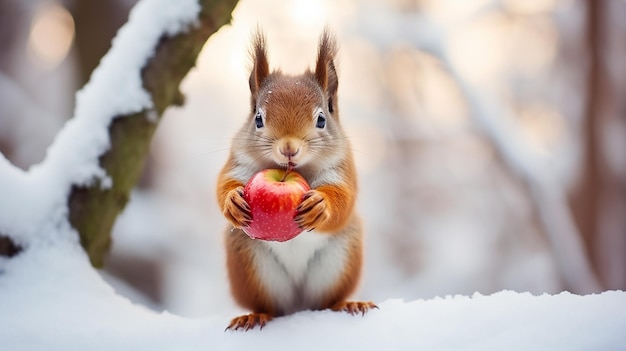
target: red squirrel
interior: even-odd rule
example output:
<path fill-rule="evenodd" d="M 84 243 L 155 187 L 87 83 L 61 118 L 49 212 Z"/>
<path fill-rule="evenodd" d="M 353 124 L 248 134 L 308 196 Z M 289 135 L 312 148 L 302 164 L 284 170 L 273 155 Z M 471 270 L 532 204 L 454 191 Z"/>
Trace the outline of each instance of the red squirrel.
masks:
<path fill-rule="evenodd" d="M 232 226 L 227 229 L 225 242 L 228 273 L 232 294 L 237 303 L 253 312 L 233 319 L 227 329 L 251 329 L 258 325 L 261 329 L 271 318 L 305 310 L 319 310 L 328 309 L 362 314 L 377 306 L 371 302 L 353 302 L 345 300 L 355 290 L 361 274 L 363 250 L 361 222 L 355 208 L 357 189 L 357 175 L 349 142 L 340 124 L 337 100 L 338 78 L 334 63 L 337 47 L 334 39 L 326 29 L 320 37 L 315 71 L 308 70 L 300 75 L 286 75 L 277 70 L 270 72 L 265 37 L 258 29 L 252 40 L 251 56 L 253 64 L 249 80 L 251 95 L 250 115 L 234 137 L 228 159 L 219 176 L 217 188 L 218 202 L 224 215 Z M 292 168 L 306 179 L 311 188 L 304 196 L 294 219 L 305 232 L 287 242 L 275 242 L 251 239 L 241 230 L 253 220 L 249 206 L 243 196 L 244 186 L 255 173 L 268 168 Z"/>

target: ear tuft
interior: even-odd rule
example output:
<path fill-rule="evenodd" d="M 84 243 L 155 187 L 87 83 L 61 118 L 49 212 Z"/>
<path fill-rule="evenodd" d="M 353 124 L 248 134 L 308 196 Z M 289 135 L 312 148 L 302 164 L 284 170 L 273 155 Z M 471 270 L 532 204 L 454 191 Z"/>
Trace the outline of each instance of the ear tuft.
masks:
<path fill-rule="evenodd" d="M 269 76 L 269 65 L 267 56 L 266 41 L 265 35 L 258 26 L 255 32 L 254 32 L 250 49 L 250 55 L 252 62 L 252 67 L 249 80 L 250 91 L 251 91 L 253 101 L 256 100 L 258 92 L 266 78 Z"/>
<path fill-rule="evenodd" d="M 329 100 L 328 103 L 329 112 L 333 112 L 335 109 L 337 89 L 338 89 L 338 78 L 334 62 L 337 51 L 337 46 L 334 38 L 326 27 L 321 36 L 318 49 L 318 53 L 315 72 L 316 79 L 323 91 L 326 93 Z"/>

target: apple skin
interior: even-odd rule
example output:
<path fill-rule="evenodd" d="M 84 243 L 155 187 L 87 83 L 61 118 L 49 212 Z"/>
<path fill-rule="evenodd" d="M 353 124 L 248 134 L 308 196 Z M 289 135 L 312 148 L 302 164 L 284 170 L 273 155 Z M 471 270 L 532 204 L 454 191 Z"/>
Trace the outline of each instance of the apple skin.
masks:
<path fill-rule="evenodd" d="M 307 182 L 301 175 L 294 171 L 287 171 L 283 169 L 266 169 L 256 174 L 249 180 L 244 189 L 244 198 L 250 207 L 252 216 L 252 220 L 249 226 L 242 229 L 248 236 L 254 239 L 283 242 L 294 238 L 303 231 L 294 220 L 296 209 L 302 201 L 304 194 L 311 189 Z"/>

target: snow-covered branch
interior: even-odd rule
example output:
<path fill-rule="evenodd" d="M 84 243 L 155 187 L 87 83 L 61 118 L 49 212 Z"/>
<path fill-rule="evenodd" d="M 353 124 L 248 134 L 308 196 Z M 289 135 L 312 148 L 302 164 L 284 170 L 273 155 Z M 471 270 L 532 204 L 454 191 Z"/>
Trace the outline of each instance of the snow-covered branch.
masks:
<path fill-rule="evenodd" d="M 237 0 L 186 0 L 180 1 L 158 0 L 141 0 L 131 12 L 128 23 L 120 29 L 108 54 L 104 57 L 88 83 L 77 95 L 77 103 L 74 116 L 64 127 L 48 150 L 46 159 L 26 172 L 12 167 L 4 157 L 0 158 L 0 209 L 0 232 L 21 246 L 31 246 L 43 241 L 56 240 L 58 235 L 72 239 L 79 233 L 81 242 L 89 254 L 92 264 L 101 266 L 110 243 L 110 231 L 116 217 L 125 206 L 130 192 L 140 177 L 152 135 L 164 110 L 170 105 L 183 103 L 178 85 L 195 63 L 195 59 L 209 36 L 229 21 Z"/>

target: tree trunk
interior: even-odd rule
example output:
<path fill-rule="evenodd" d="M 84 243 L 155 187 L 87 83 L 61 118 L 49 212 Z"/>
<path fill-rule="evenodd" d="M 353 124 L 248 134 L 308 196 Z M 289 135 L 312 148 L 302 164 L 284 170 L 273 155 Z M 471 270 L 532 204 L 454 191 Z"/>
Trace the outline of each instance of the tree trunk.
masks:
<path fill-rule="evenodd" d="M 626 248 L 626 221 L 623 216 L 626 205 L 625 193 L 626 183 L 622 172 L 612 159 L 611 153 L 623 153 L 623 150 L 610 150 L 610 146 L 615 148 L 614 138 L 625 138 L 624 122 L 619 123 L 619 119 L 624 117 L 621 99 L 623 86 L 621 91 L 617 79 L 613 76 L 617 73 L 610 64 L 614 56 L 623 54 L 611 39 L 611 34 L 621 38 L 622 28 L 611 26 L 611 21 L 616 19 L 610 15 L 616 5 L 601 1 L 588 0 L 586 4 L 587 10 L 587 28 L 586 43 L 588 47 L 586 108 L 583 117 L 582 128 L 582 155 L 579 178 L 570 198 L 570 204 L 594 267 L 607 289 L 626 289 L 626 275 L 623 270 L 626 260 L 623 253 Z M 606 138 L 611 138 L 614 142 L 607 142 Z"/>
<path fill-rule="evenodd" d="M 591 259 L 592 264 L 596 269 L 594 253 L 594 234 L 597 230 L 598 226 L 597 210 L 599 206 L 600 167 L 598 155 L 598 127 L 600 115 L 601 84 L 600 80 L 601 70 L 601 45 L 602 45 L 600 24 L 601 8 L 601 2 L 590 0 L 587 3 L 587 34 L 586 38 L 588 51 L 587 72 L 587 93 L 586 106 L 581 127 L 582 150 L 581 171 L 577 187 L 571 197 L 571 205 L 575 220 L 585 244 L 588 254 Z"/>
<path fill-rule="evenodd" d="M 68 4 L 75 22 L 75 47 L 77 55 L 79 78 L 78 76 L 79 86 L 84 85 L 88 80 L 92 72 L 98 64 L 100 60 L 110 47 L 112 38 L 116 35 L 116 31 L 127 21 L 129 8 L 133 5 L 127 1 L 113 0 L 115 1 L 73 1 Z"/>

